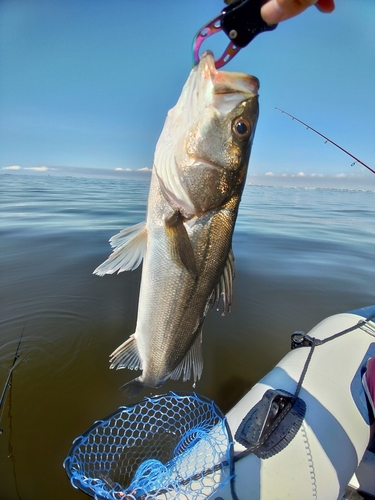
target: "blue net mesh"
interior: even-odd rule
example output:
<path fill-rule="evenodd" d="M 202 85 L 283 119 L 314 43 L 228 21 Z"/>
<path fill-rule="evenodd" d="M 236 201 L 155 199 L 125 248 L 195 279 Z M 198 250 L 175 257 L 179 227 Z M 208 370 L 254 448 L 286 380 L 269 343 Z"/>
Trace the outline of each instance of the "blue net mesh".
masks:
<path fill-rule="evenodd" d="M 68 456 L 63 463 L 73 486 L 83 491 L 98 500 L 141 500 L 178 498 L 191 500 L 206 498 L 230 480 L 230 460 L 232 444 L 224 415 L 212 401 L 195 394 L 177 394 L 171 393 L 153 398 L 147 398 L 134 405 L 120 408 L 115 413 L 97 422 L 81 436 L 74 441 Z"/>

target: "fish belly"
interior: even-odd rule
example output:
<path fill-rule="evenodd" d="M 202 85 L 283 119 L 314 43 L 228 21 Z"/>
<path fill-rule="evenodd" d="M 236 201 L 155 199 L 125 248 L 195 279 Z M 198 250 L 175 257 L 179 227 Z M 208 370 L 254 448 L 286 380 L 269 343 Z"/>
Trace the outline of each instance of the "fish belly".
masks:
<path fill-rule="evenodd" d="M 173 373 L 190 351 L 199 336 L 208 300 L 222 273 L 230 249 L 232 228 L 228 222 L 222 230 L 215 230 L 215 220 L 220 217 L 220 213 L 207 214 L 187 228 L 196 259 L 197 273 L 193 274 L 173 254 L 165 227 L 167 221 L 176 210 L 166 200 L 159 186 L 156 176 L 152 176 L 146 225 L 148 234 L 147 250 L 143 266 L 135 336 L 142 365 L 143 372 L 140 378 L 141 382 L 152 387 L 159 386 L 170 377 L 174 378 Z"/>

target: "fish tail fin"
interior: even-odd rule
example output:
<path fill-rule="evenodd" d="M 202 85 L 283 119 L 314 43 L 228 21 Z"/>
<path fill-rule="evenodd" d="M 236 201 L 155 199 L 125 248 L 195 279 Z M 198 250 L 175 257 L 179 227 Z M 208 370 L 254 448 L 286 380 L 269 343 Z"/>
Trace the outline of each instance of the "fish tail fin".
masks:
<path fill-rule="evenodd" d="M 110 369 L 120 369 L 127 368 L 133 370 L 142 370 L 142 362 L 139 353 L 136 338 L 134 334 L 133 334 L 110 355 Z"/>
<path fill-rule="evenodd" d="M 131 381 L 125 384 L 121 387 L 122 392 L 123 391 L 124 395 L 130 398 L 133 398 L 138 395 L 138 394 L 145 386 L 146 385 L 142 382 L 141 381 L 139 376 Z"/>

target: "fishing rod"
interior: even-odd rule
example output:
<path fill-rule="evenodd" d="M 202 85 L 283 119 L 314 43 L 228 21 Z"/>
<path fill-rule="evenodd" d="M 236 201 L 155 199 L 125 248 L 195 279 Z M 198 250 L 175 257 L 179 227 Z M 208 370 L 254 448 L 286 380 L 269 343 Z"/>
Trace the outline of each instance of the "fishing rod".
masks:
<path fill-rule="evenodd" d="M 280 111 L 280 112 L 289 116 L 294 120 L 296 120 L 300 123 L 307 127 L 306 128 L 311 130 L 325 139 L 326 143 L 328 141 L 348 155 L 356 161 L 352 164 L 352 166 L 357 162 L 361 164 L 370 171 L 374 174 L 375 174 L 375 170 L 370 167 L 339 145 L 315 129 L 299 119 L 285 111 L 277 107 L 274 108 Z"/>
<path fill-rule="evenodd" d="M 19 351 L 25 327 L 23 327 L 18 343 L 12 365 L 8 373 L 8 374 L 0 399 L 0 411 L 4 401 L 7 389 L 11 386 L 11 380 L 12 374 L 16 364 L 17 360 L 19 357 Z M 4 430 L 0 428 L 0 434 L 2 434 Z M 0 412 L 0 422 L 1 420 L 2 415 Z"/>

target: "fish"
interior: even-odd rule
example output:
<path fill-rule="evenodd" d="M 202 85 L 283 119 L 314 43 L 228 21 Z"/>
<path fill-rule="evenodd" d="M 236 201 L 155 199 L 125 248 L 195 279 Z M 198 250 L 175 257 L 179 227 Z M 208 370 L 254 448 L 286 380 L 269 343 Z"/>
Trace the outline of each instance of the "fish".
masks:
<path fill-rule="evenodd" d="M 245 182 L 253 139 L 259 112 L 258 97 L 259 81 L 256 77 L 241 73 L 216 70 L 213 53 L 207 50 L 191 71 L 176 104 L 168 113 L 155 150 L 147 208 L 146 221 L 125 229 L 109 240 L 114 252 L 93 273 L 101 276 L 135 269 L 143 262 L 136 327 L 135 332 L 110 355 L 110 368 L 142 370 L 142 374 L 121 387 L 126 395 L 133 398 L 145 387 L 159 388 L 169 379 L 200 380 L 203 368 L 202 339 L 202 325 L 209 309 L 222 302 L 223 312 L 230 311 L 234 273 L 234 257 L 232 249 L 232 237 Z"/>

